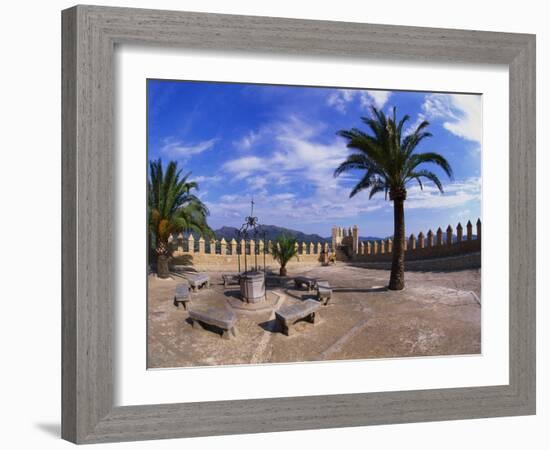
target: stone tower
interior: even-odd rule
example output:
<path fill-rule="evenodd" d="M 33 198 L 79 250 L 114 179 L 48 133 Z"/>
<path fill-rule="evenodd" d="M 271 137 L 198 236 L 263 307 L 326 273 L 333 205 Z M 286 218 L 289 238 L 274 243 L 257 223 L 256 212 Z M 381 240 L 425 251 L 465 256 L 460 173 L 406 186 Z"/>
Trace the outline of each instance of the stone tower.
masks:
<path fill-rule="evenodd" d="M 343 237 L 343 231 L 341 227 L 333 226 L 332 229 L 332 251 L 335 251 L 338 246 L 341 245 Z"/>
<path fill-rule="evenodd" d="M 353 254 L 355 255 L 359 253 L 359 237 L 358 226 L 354 225 L 352 229 L 352 244 Z"/>
<path fill-rule="evenodd" d="M 350 257 L 359 253 L 359 233 L 358 226 L 354 225 L 353 227 L 344 227 L 332 226 L 332 248 L 338 257 L 338 252 L 335 251 L 340 248 L 340 254 L 345 254 Z"/>

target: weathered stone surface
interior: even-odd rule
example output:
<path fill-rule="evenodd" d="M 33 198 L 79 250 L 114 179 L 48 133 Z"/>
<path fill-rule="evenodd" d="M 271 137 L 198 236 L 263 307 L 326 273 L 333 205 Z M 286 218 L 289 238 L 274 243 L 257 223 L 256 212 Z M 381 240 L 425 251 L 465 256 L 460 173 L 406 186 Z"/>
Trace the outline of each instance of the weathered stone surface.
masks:
<path fill-rule="evenodd" d="M 180 304 L 183 305 L 184 309 L 187 309 L 187 303 L 190 299 L 189 294 L 189 286 L 187 282 L 185 283 L 181 283 L 176 286 L 174 300 L 174 305 L 178 308 Z"/>
<path fill-rule="evenodd" d="M 210 283 L 210 277 L 208 274 L 199 272 L 189 272 L 183 271 L 179 273 L 185 278 L 193 290 L 196 290 L 202 287 L 208 288 Z"/>
<path fill-rule="evenodd" d="M 315 314 L 320 307 L 319 303 L 312 300 L 307 300 L 287 306 L 280 309 L 275 313 L 276 319 L 281 326 L 283 333 L 288 336 L 291 334 L 291 328 L 297 321 L 305 319 L 312 323 L 315 323 Z"/>
<path fill-rule="evenodd" d="M 332 296 L 332 290 L 330 286 L 330 283 L 326 280 L 319 280 L 316 285 L 317 289 L 317 298 L 318 300 L 326 305 L 330 300 Z"/>
<path fill-rule="evenodd" d="M 234 312 L 225 308 L 209 308 L 205 310 L 189 310 L 189 318 L 194 326 L 195 322 L 198 321 L 218 328 L 224 331 L 221 337 L 227 338 L 236 336 L 235 324 L 237 319 Z"/>
<path fill-rule="evenodd" d="M 311 300 L 306 300 L 301 302 L 295 303 L 289 306 L 282 308 L 276 312 L 276 316 L 282 317 L 281 318 L 286 321 L 291 322 L 301 319 L 315 311 L 319 310 L 319 304 Z"/>
<path fill-rule="evenodd" d="M 263 272 L 255 271 L 246 273 L 240 275 L 239 280 L 242 299 L 250 303 L 256 303 L 265 300 L 265 275 Z"/>

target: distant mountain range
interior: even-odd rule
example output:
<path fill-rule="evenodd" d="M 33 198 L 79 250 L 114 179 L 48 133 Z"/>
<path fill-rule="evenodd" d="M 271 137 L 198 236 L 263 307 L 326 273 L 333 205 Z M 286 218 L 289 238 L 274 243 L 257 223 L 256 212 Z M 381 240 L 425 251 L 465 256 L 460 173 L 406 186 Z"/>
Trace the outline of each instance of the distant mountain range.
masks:
<path fill-rule="evenodd" d="M 257 228 L 258 232 L 258 238 L 262 237 L 265 233 L 266 240 L 274 240 L 284 234 L 285 234 L 294 238 L 299 242 L 310 242 L 319 243 L 331 242 L 331 238 L 326 238 L 322 237 L 317 234 L 307 234 L 299 231 L 272 225 L 261 225 Z M 234 238 L 237 239 L 238 228 L 225 226 L 213 231 L 215 232 L 216 239 L 220 240 L 224 237 L 227 242 Z M 249 238 L 252 238 L 252 232 L 249 232 Z"/>
<path fill-rule="evenodd" d="M 323 237 L 317 234 L 309 234 L 288 228 L 271 225 L 260 225 L 258 228 L 258 237 L 262 236 L 265 231 L 266 240 L 274 240 L 284 234 L 285 234 L 294 238 L 299 242 L 328 243 L 332 243 L 332 237 Z M 237 239 L 237 235 L 238 229 L 234 227 L 224 226 L 214 231 L 217 240 L 221 240 L 223 237 L 227 242 L 234 238 Z M 380 240 L 381 238 L 369 236 L 365 237 L 360 237 L 360 240 Z M 252 237 L 251 232 L 248 236 Z"/>

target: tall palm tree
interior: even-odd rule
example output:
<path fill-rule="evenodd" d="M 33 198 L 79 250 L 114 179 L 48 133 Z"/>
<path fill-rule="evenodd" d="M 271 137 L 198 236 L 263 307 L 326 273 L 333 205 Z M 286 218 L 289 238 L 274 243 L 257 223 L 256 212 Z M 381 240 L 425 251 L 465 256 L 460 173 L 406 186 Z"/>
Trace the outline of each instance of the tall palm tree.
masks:
<path fill-rule="evenodd" d="M 369 199 L 379 192 L 384 192 L 394 204 L 394 241 L 389 289 L 400 290 L 404 288 L 404 255 L 405 233 L 404 203 L 407 196 L 406 186 L 411 182 L 417 182 L 423 190 L 422 179 L 430 181 L 443 193 L 442 183 L 436 174 L 421 167 L 424 163 L 432 163 L 439 167 L 452 179 L 453 173 L 448 161 L 441 155 L 433 152 L 415 153 L 417 146 L 426 138 L 433 135 L 425 130 L 430 122 L 422 121 L 412 133 L 403 136 L 403 128 L 410 116 L 406 115 L 397 121 L 395 106 L 392 116 L 388 116 L 371 105 L 372 117 L 361 117 L 362 121 L 369 127 L 371 135 L 356 128 L 338 131 L 339 135 L 348 140 L 347 147 L 356 151 L 348 156 L 346 160 L 340 164 L 334 173 L 335 178 L 344 172 L 358 170 L 363 172 L 361 179 L 350 192 L 350 198 L 364 190 L 369 189 Z"/>
<path fill-rule="evenodd" d="M 157 258 L 157 275 L 163 279 L 169 276 L 168 262 L 171 255 L 168 241 L 171 234 L 186 231 L 194 231 L 206 236 L 212 236 L 212 231 L 206 221 L 209 211 L 202 201 L 191 192 L 198 189 L 198 183 L 189 180 L 190 172 L 182 177 L 176 161 L 169 162 L 165 170 L 160 159 L 149 162 L 148 194 L 148 215 L 150 247 L 155 251 Z"/>

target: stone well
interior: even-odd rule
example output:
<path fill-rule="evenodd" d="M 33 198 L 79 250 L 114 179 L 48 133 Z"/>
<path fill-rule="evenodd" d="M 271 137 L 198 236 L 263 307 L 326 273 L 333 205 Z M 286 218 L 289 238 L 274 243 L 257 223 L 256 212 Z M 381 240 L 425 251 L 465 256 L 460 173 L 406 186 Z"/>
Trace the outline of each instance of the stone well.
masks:
<path fill-rule="evenodd" d="M 252 271 L 246 272 L 240 275 L 240 291 L 242 299 L 248 303 L 257 303 L 265 300 L 265 273 L 258 271 Z"/>

